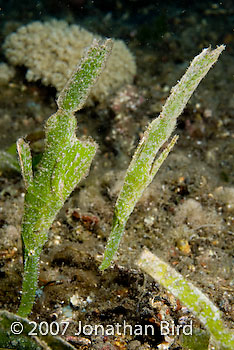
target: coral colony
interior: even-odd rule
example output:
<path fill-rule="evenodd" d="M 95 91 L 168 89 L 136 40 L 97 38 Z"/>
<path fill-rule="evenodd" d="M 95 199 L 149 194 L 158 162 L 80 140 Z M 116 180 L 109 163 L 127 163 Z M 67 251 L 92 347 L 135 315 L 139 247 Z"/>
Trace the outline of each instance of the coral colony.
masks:
<path fill-rule="evenodd" d="M 86 47 L 90 46 L 94 39 L 101 40 L 100 36 L 92 33 L 77 25 L 70 25 L 65 21 L 53 19 L 47 22 L 41 22 L 37 21 L 21 27 L 14 33 L 7 36 L 3 45 L 5 55 L 11 64 L 20 66 L 24 65 L 27 69 L 26 78 L 29 81 L 36 81 L 40 79 L 44 85 L 54 86 L 59 93 L 61 91 L 80 60 Z M 109 95 L 125 84 L 131 84 L 136 73 L 136 66 L 134 57 L 123 41 L 114 39 L 112 51 L 102 75 L 90 92 L 90 93 L 85 105 L 90 104 L 94 101 L 103 101 Z"/>

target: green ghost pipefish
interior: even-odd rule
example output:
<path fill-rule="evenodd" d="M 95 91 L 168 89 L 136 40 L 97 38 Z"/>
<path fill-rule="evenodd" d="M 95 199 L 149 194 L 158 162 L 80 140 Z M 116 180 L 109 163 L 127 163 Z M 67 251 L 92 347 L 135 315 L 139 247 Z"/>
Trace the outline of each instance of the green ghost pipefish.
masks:
<path fill-rule="evenodd" d="M 74 113 L 82 108 L 90 91 L 104 68 L 108 56 L 112 47 L 112 41 L 109 39 L 103 42 L 94 41 L 90 48 L 86 52 L 79 65 L 60 94 L 57 101 L 58 111 L 48 119 L 45 128 L 46 137 L 45 142 L 45 150 L 37 170 L 33 176 L 31 154 L 29 145 L 22 138 L 18 140 L 17 146 L 22 173 L 26 189 L 22 227 L 22 236 L 24 259 L 24 271 L 22 292 L 22 296 L 18 314 L 23 317 L 27 316 L 31 311 L 34 301 L 38 283 L 39 263 L 40 254 L 44 245 L 48 238 L 48 231 L 57 214 L 62 207 L 65 201 L 82 178 L 87 175 L 97 147 L 96 143 L 91 139 L 77 139 L 76 134 L 77 123 Z"/>
<path fill-rule="evenodd" d="M 109 267 L 114 256 L 117 250 L 122 236 L 124 232 L 126 223 L 136 204 L 146 188 L 152 181 L 155 175 L 179 137 L 174 136 L 162 153 L 156 158 L 158 152 L 165 142 L 167 142 L 175 127 L 177 119 L 182 112 L 189 99 L 202 79 L 217 60 L 217 59 L 226 46 L 222 45 L 213 50 L 210 48 L 204 49 L 199 55 L 194 58 L 186 72 L 176 86 L 172 88 L 171 93 L 166 102 L 158 118 L 154 119 L 145 132 L 137 148 L 127 171 L 124 182 L 115 206 L 111 233 L 104 254 L 104 259 L 99 269 L 103 270 Z"/>

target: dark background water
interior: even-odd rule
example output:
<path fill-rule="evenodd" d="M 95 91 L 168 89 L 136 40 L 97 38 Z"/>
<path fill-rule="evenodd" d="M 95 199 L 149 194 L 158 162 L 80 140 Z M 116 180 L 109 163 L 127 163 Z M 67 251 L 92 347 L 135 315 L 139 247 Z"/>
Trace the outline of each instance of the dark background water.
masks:
<path fill-rule="evenodd" d="M 63 19 L 71 23 L 81 24 L 88 29 L 110 37 L 119 37 L 126 40 L 136 37 L 140 45 L 147 46 L 157 46 L 164 34 L 168 32 L 176 37 L 181 35 L 185 26 L 191 25 L 191 39 L 196 41 L 196 37 L 199 36 L 199 30 L 195 29 L 195 24 L 207 22 L 207 42 L 214 45 L 222 43 L 224 33 L 233 33 L 234 7 L 232 0 L 219 1 L 217 2 L 209 0 L 205 1 L 198 1 L 184 0 L 180 1 L 168 0 L 161 1 L 139 0 L 116 0 L 110 1 L 106 0 L 67 0 L 63 1 L 59 0 L 42 0 L 38 1 L 26 0 L 22 1 L 14 0 L 0 0 L 0 23 L 1 29 L 7 22 L 14 21 L 24 24 L 34 20 L 47 20 L 51 18 L 56 18 Z M 212 38 L 211 32 L 221 33 Z M 185 19 L 191 17 L 190 23 L 185 23 Z"/>

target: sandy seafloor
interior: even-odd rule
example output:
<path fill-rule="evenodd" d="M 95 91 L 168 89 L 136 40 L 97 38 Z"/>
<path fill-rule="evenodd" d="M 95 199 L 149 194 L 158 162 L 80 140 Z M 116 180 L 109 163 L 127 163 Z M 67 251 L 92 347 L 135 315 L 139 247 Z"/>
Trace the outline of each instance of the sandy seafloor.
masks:
<path fill-rule="evenodd" d="M 234 320 L 233 297 L 234 282 L 233 269 L 234 201 L 234 128 L 234 26 L 234 6 L 232 1 L 217 2 L 209 1 L 200 2 L 148 1 L 74 1 L 46 1 L 0 2 L 0 42 L 13 30 L 36 19 L 41 21 L 57 18 L 81 25 L 91 31 L 106 36 L 123 39 L 136 58 L 137 73 L 132 86 L 125 86 L 102 103 L 82 110 L 77 116 L 79 128 L 78 135 L 90 135 L 99 143 L 99 150 L 93 162 L 89 175 L 74 191 L 57 217 L 51 229 L 41 257 L 39 284 L 40 290 L 30 320 L 51 322 L 69 320 L 70 326 L 64 338 L 77 349 L 186 349 L 179 336 L 164 337 L 160 335 L 159 326 L 160 320 L 165 319 L 176 324 L 192 320 L 195 333 L 204 329 L 200 322 L 168 292 L 137 268 L 135 262 L 144 246 L 167 262 L 204 292 L 222 312 L 225 325 L 232 329 Z M 110 230 L 114 206 L 125 172 L 138 141 L 149 122 L 158 115 L 170 89 L 182 75 L 191 60 L 203 47 L 225 44 L 226 48 L 217 63 L 197 89 L 178 121 L 176 132 L 179 136 L 179 140 L 152 183 L 139 202 L 129 220 L 116 258 L 111 268 L 102 273 L 98 269 Z M 0 173 L 0 309 L 16 312 L 19 305 L 23 267 L 20 228 L 23 211 L 24 186 L 21 175 L 3 168 Z M 43 122 L 56 111 L 55 90 L 39 83 L 28 83 L 25 78 L 25 68 L 18 67 L 15 76 L 7 83 L 0 84 L 0 150 L 6 150 L 21 136 L 30 135 L 32 141 L 43 129 Z M 73 336 L 79 322 L 92 325 L 99 324 L 105 325 L 125 322 L 133 326 L 151 324 L 155 327 L 155 336 L 106 335 L 102 336 L 88 335 Z M 35 154 L 43 147 L 41 141 L 30 142 Z M 2 50 L 1 61 L 6 61 Z"/>

